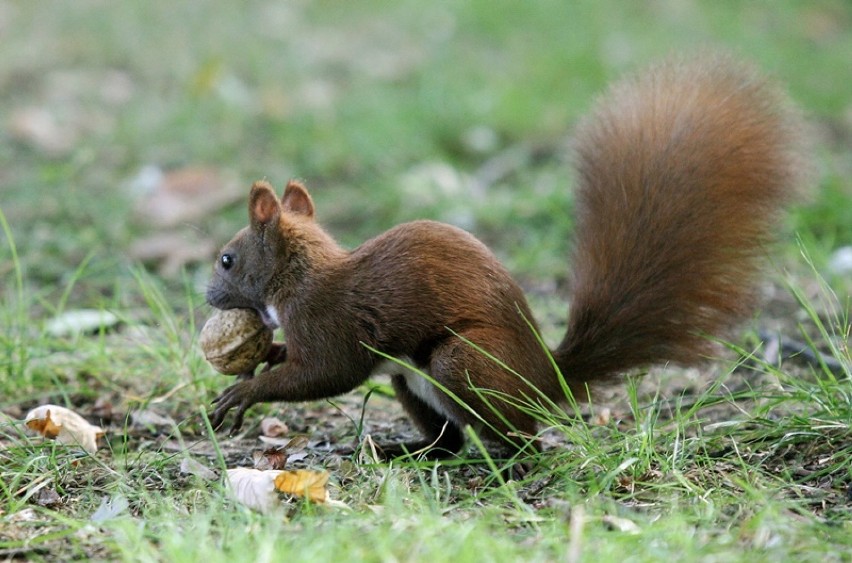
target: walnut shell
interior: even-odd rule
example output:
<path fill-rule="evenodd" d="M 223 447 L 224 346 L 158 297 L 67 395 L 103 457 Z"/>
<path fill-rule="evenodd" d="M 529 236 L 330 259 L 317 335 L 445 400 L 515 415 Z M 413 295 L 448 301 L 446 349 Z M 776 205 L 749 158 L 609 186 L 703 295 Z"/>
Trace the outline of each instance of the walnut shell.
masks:
<path fill-rule="evenodd" d="M 272 345 L 273 332 L 262 321 L 260 317 L 254 310 L 246 309 L 217 310 L 206 322 L 200 333 L 199 343 L 207 361 L 220 373 L 228 375 L 237 375 L 252 371 L 265 359 Z"/>

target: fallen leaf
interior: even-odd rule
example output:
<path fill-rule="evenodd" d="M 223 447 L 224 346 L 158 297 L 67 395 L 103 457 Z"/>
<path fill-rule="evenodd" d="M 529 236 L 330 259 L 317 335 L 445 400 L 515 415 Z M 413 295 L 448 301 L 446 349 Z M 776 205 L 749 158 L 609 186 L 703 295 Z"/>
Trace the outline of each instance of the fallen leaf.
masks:
<path fill-rule="evenodd" d="M 216 252 L 217 248 L 211 240 L 201 238 L 193 231 L 183 231 L 177 232 L 169 231 L 154 234 L 137 239 L 131 245 L 129 251 L 129 257 L 144 263 L 156 265 L 159 273 L 165 277 L 173 277 L 180 273 L 181 269 L 189 264 L 206 262 L 211 261 Z"/>
<path fill-rule="evenodd" d="M 292 463 L 302 461 L 308 457 L 308 451 L 299 451 L 294 453 L 288 454 L 287 462 Z"/>
<path fill-rule="evenodd" d="M 290 453 L 299 452 L 307 448 L 309 444 L 309 440 L 308 436 L 304 435 L 300 435 L 294 437 L 287 442 L 284 448 Z"/>
<path fill-rule="evenodd" d="M 254 510 L 265 514 L 280 504 L 279 492 L 306 498 L 316 503 L 324 503 L 329 500 L 326 485 L 329 479 L 329 473 L 324 471 L 298 470 L 293 471 L 263 470 L 248 468 L 227 469 L 227 483 L 229 493 L 233 499 Z"/>
<path fill-rule="evenodd" d="M 308 446 L 309 440 L 307 436 L 301 435 L 290 438 L 269 437 L 261 435 L 259 437 L 260 441 L 270 446 L 282 448 L 286 450 L 288 454 L 291 454 L 302 451 Z"/>
<path fill-rule="evenodd" d="M 279 419 L 274 417 L 265 417 L 261 422 L 260 426 L 261 428 L 261 432 L 264 436 L 271 437 L 279 437 L 288 433 L 289 429 L 286 424 Z"/>
<path fill-rule="evenodd" d="M 231 497 L 238 502 L 252 509 L 265 514 L 272 510 L 280 504 L 280 499 L 276 490 L 274 481 L 279 471 L 263 471 L 247 468 L 227 469 L 227 489 Z"/>
<path fill-rule="evenodd" d="M 286 438 L 273 438 L 261 435 L 257 437 L 261 442 L 269 446 L 276 447 L 284 448 L 289 443 L 290 439 Z"/>
<path fill-rule="evenodd" d="M 192 475 L 207 481 L 213 481 L 217 479 L 217 474 L 211 469 L 194 458 L 186 457 L 181 462 L 179 470 L 182 475 Z"/>
<path fill-rule="evenodd" d="M 605 426 L 609 424 L 612 417 L 610 408 L 606 407 L 602 407 L 596 411 L 592 418 L 591 417 L 590 423 L 599 426 Z"/>
<path fill-rule="evenodd" d="M 44 488 L 39 490 L 35 498 L 35 502 L 40 506 L 46 507 L 48 508 L 55 507 L 61 504 L 61 498 L 54 488 Z"/>
<path fill-rule="evenodd" d="M 81 334 L 96 334 L 102 330 L 112 327 L 118 324 L 120 320 L 116 315 L 107 311 L 94 309 L 78 309 L 64 312 L 47 323 L 45 330 L 51 335 L 57 337 L 71 336 Z"/>
<path fill-rule="evenodd" d="M 273 438 L 265 436 L 260 436 L 259 439 L 270 446 L 261 454 L 269 458 L 266 462 L 262 462 L 258 463 L 259 460 L 255 457 L 256 467 L 260 469 L 260 465 L 269 464 L 271 469 L 283 469 L 285 464 L 304 460 L 308 454 L 307 449 L 309 442 L 308 436 L 300 435 L 289 439 L 281 438 Z"/>
<path fill-rule="evenodd" d="M 63 444 L 80 446 L 93 455 L 97 449 L 97 439 L 103 435 L 104 431 L 99 427 L 91 424 L 78 414 L 71 410 L 60 406 L 47 404 L 32 409 L 27 415 L 24 422 L 27 427 L 50 439 L 54 439 Z"/>
<path fill-rule="evenodd" d="M 206 167 L 187 167 L 155 175 L 150 167 L 145 167 L 140 171 L 151 184 L 142 186 L 147 193 L 136 204 L 136 211 L 141 220 L 148 225 L 161 228 L 174 227 L 184 223 L 197 222 L 224 207 L 245 199 L 248 191 L 231 174 L 218 169 Z M 142 183 L 134 179 L 128 183 L 137 190 Z"/>
<path fill-rule="evenodd" d="M 254 467 L 260 470 L 279 470 L 284 469 L 289 457 L 287 453 L 283 448 L 271 447 L 261 452 L 257 451 L 253 453 Z"/>
<path fill-rule="evenodd" d="M 633 478 L 626 475 L 620 475 L 617 479 L 618 486 L 632 494 L 634 492 L 636 484 L 635 480 Z"/>
<path fill-rule="evenodd" d="M 326 485 L 330 476 L 328 472 L 324 471 L 298 470 L 291 471 L 281 471 L 279 475 L 274 478 L 275 488 L 282 492 L 293 495 L 307 498 L 312 501 L 320 503 L 326 502 L 328 495 Z"/>

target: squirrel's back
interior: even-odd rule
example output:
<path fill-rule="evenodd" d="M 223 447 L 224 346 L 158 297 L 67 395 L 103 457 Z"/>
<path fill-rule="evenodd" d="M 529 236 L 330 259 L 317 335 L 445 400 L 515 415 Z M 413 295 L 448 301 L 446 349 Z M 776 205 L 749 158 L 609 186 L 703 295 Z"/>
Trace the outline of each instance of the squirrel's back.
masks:
<path fill-rule="evenodd" d="M 779 89 L 749 68 L 722 55 L 697 61 L 670 61 L 612 87 L 576 131 L 576 239 L 572 265 L 573 289 L 568 331 L 554 355 L 566 378 L 578 387 L 625 370 L 663 361 L 691 363 L 709 349 L 708 335 L 720 335 L 752 312 L 762 255 L 784 207 L 801 193 L 805 168 L 801 138 L 801 122 Z"/>

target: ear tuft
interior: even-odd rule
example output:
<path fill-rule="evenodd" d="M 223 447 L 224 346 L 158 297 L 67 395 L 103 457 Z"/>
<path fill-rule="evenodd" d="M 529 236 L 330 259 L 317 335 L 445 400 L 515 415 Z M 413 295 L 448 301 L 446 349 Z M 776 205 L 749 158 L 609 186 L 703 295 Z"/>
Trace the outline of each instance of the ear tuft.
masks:
<path fill-rule="evenodd" d="M 257 181 L 252 185 L 249 201 L 249 216 L 252 227 L 261 227 L 266 226 L 277 220 L 281 211 L 281 206 L 275 193 L 271 185 L 265 181 Z"/>
<path fill-rule="evenodd" d="M 290 180 L 286 186 L 282 200 L 282 205 L 284 210 L 289 213 L 303 216 L 307 218 L 313 218 L 314 214 L 314 205 L 312 199 L 304 185 L 295 180 Z"/>

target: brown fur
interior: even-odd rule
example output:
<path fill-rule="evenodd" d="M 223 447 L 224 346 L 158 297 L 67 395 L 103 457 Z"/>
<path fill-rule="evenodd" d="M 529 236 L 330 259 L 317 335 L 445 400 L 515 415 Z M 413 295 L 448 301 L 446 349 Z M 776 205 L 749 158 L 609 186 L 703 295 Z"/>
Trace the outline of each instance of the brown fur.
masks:
<path fill-rule="evenodd" d="M 725 58 L 685 64 L 669 63 L 615 86 L 577 133 L 577 240 L 574 255 L 574 295 L 567 334 L 553 354 L 573 393 L 582 397 L 587 386 L 631 369 L 659 362 L 694 363 L 708 347 L 705 335 L 719 335 L 751 312 L 760 256 L 784 205 L 793 198 L 798 182 L 796 121 L 776 92 L 753 73 Z M 534 335 L 536 326 L 521 289 L 487 248 L 466 231 L 435 222 L 418 221 L 397 226 L 347 253 L 314 221 L 314 204 L 303 186 L 291 181 L 280 201 L 265 181 L 253 185 L 249 205 L 250 223 L 222 250 L 207 297 L 216 308 L 251 307 L 284 330 L 288 343 L 275 354 L 282 362 L 225 390 L 211 418 L 217 428 L 231 408 L 237 408 L 234 426 L 240 426 L 245 409 L 260 401 L 304 401 L 345 393 L 367 380 L 383 359 L 366 347 L 409 360 L 464 405 L 412 375 L 400 372 L 392 377 L 397 396 L 425 437 L 408 449 L 434 445 L 433 456 L 457 451 L 463 443 L 462 427 L 472 425 L 489 438 L 508 439 L 520 448 L 524 440 L 509 437 L 535 433 L 535 420 L 517 405 L 522 401 L 558 402 L 565 397 L 547 352 Z"/>
<path fill-rule="evenodd" d="M 578 180 L 576 245 L 573 260 L 573 302 L 567 334 L 555 353 L 559 366 L 573 382 L 596 382 L 629 369 L 662 362 L 692 363 L 711 346 L 707 335 L 720 336 L 752 312 L 762 255 L 781 211 L 799 192 L 805 168 L 801 160 L 800 125 L 777 91 L 755 73 L 725 58 L 715 58 L 696 66 L 674 61 L 613 87 L 598 105 L 596 111 L 579 128 L 576 135 Z"/>

